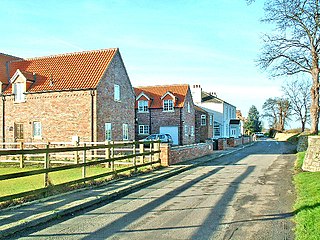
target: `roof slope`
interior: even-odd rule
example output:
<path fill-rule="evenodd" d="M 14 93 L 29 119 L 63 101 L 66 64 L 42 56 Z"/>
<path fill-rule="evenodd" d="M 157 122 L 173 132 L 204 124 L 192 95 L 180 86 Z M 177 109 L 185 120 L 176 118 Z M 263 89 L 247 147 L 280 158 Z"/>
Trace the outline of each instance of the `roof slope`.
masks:
<path fill-rule="evenodd" d="M 0 81 L 5 84 L 9 83 L 8 82 L 8 78 L 7 73 L 6 63 L 13 60 L 17 60 L 21 59 L 21 58 L 5 54 L 1 53 L 0 54 Z"/>
<path fill-rule="evenodd" d="M 26 92 L 30 92 L 55 91 L 60 90 L 68 90 L 87 89 L 96 88 L 106 69 L 118 50 L 117 48 L 107 49 L 81 52 L 71 53 L 35 58 L 13 61 L 10 64 L 10 77 L 12 77 L 18 68 L 22 72 L 36 73 L 36 81 Z M 11 93 L 11 85 L 9 86 L 4 93 Z"/>
<path fill-rule="evenodd" d="M 135 87 L 134 89 L 136 97 L 138 97 L 142 92 L 148 96 L 152 101 L 150 108 L 162 108 L 163 104 L 162 103 L 161 97 L 167 93 L 168 92 L 172 93 L 177 99 L 175 106 L 176 107 L 178 107 L 183 108 L 185 99 L 188 92 L 189 86 L 188 84 L 184 84 L 178 85 L 179 84 L 175 85 L 171 85 L 145 86 Z"/>

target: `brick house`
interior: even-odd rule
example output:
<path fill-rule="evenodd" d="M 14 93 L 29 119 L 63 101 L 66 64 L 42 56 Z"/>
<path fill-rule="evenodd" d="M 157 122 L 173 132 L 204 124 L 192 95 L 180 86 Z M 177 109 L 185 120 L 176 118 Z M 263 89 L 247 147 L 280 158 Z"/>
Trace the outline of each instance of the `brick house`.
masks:
<path fill-rule="evenodd" d="M 5 68 L 6 74 L 0 75 L 2 84 L 6 86 L 1 93 L 2 97 L 1 105 L 2 141 L 8 142 L 23 141 L 28 142 L 51 141 L 71 141 L 73 136 L 77 136 L 83 141 L 128 140 L 134 139 L 134 110 L 135 98 L 132 86 L 118 48 L 101 50 L 72 53 L 36 58 L 4 61 L 0 62 Z"/>
<path fill-rule="evenodd" d="M 183 145 L 195 143 L 195 111 L 189 85 L 185 84 L 183 85 L 144 86 L 134 88 L 136 99 L 136 103 L 135 107 L 136 111 L 136 139 L 138 140 L 142 139 L 151 134 L 158 133 L 168 133 L 172 136 L 174 145 Z"/>
<path fill-rule="evenodd" d="M 195 139 L 196 143 L 201 143 L 206 142 L 207 139 L 209 139 L 213 138 L 213 126 L 214 118 L 213 114 L 198 106 L 195 106 Z"/>

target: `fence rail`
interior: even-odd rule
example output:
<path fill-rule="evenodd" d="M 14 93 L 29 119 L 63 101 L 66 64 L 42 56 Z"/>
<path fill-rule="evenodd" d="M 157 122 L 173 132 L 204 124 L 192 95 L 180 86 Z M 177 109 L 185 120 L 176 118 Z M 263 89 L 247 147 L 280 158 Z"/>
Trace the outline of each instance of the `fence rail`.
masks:
<path fill-rule="evenodd" d="M 10 173 L 0 175 L 0 181 L 2 181 L 36 175 L 43 174 L 43 187 L 37 189 L 4 196 L 0 196 L 0 202 L 11 200 L 31 195 L 46 193 L 49 187 L 61 187 L 75 184 L 110 176 L 115 176 L 120 173 L 133 170 L 137 171 L 139 168 L 155 164 L 160 163 L 160 141 L 137 142 L 133 141 L 131 142 L 105 142 L 75 143 L 58 143 L 53 144 L 51 143 L 41 144 L 42 147 L 34 148 L 25 148 L 29 144 L 20 144 L 18 149 L 0 149 L 0 162 L 18 162 L 21 169 L 28 163 L 39 163 L 43 164 L 43 169 L 39 169 L 20 172 Z M 49 173 L 57 172 L 65 170 L 75 169 L 76 168 L 82 168 L 82 177 L 78 179 L 54 185 L 50 184 Z M 87 167 L 102 164 L 106 167 L 106 172 L 91 176 L 87 176 Z M 62 153 L 73 153 L 65 156 L 70 156 L 69 161 L 58 161 L 54 159 Z M 35 161 L 25 159 L 30 158 L 37 157 L 42 159 Z M 10 158 L 19 156 L 19 160 L 1 159 L 4 158 Z M 127 164 L 129 167 L 122 167 Z"/>

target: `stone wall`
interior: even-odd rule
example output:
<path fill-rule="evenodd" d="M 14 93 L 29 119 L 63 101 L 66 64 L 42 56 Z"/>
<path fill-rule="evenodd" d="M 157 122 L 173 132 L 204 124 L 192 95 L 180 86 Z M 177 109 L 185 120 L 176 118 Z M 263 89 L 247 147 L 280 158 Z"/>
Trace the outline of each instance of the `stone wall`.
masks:
<path fill-rule="evenodd" d="M 320 171 L 320 136 L 309 136 L 308 139 L 308 147 L 303 164 L 302 169 L 305 171 L 316 172 Z"/>
<path fill-rule="evenodd" d="M 307 150 L 308 146 L 308 136 L 306 135 L 300 135 L 298 140 L 297 147 L 297 152 L 303 152 Z"/>

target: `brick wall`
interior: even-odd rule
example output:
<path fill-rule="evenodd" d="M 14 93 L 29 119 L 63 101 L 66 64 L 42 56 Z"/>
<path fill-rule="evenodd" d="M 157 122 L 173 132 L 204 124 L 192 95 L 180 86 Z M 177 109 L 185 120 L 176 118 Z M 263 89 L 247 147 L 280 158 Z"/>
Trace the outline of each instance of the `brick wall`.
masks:
<path fill-rule="evenodd" d="M 112 127 L 112 140 L 117 140 L 115 141 L 123 140 L 123 124 L 128 124 L 129 128 L 129 140 L 133 140 L 135 135 L 135 112 L 134 107 L 135 101 L 135 97 L 132 86 L 119 52 L 118 52 L 113 59 L 104 75 L 103 79 L 99 83 L 97 89 L 97 105 L 96 114 L 97 118 L 96 129 L 97 134 L 96 141 L 105 141 L 105 123 L 111 123 Z M 114 101 L 114 86 L 115 84 L 120 86 L 120 101 Z"/>
<path fill-rule="evenodd" d="M 212 154 L 213 152 L 213 148 L 212 143 L 198 143 L 200 144 L 195 144 L 183 146 L 171 147 L 167 144 L 161 144 L 160 147 L 161 152 L 160 156 L 161 160 L 161 164 L 164 166 L 167 166 L 178 163 L 193 159 L 207 155 Z"/>
<path fill-rule="evenodd" d="M 5 126 L 6 142 L 14 142 L 14 129 L 16 123 L 23 124 L 23 129 L 24 141 L 30 142 L 39 141 L 71 141 L 72 136 L 76 135 L 85 141 L 90 141 L 91 130 L 90 126 L 91 120 L 91 98 L 90 91 L 72 91 L 68 92 L 55 92 L 36 94 L 26 94 L 26 102 L 18 103 L 14 103 L 14 96 L 7 96 L 5 103 Z M 33 139 L 33 122 L 40 121 L 41 122 L 42 128 L 42 135 L 41 139 Z"/>

